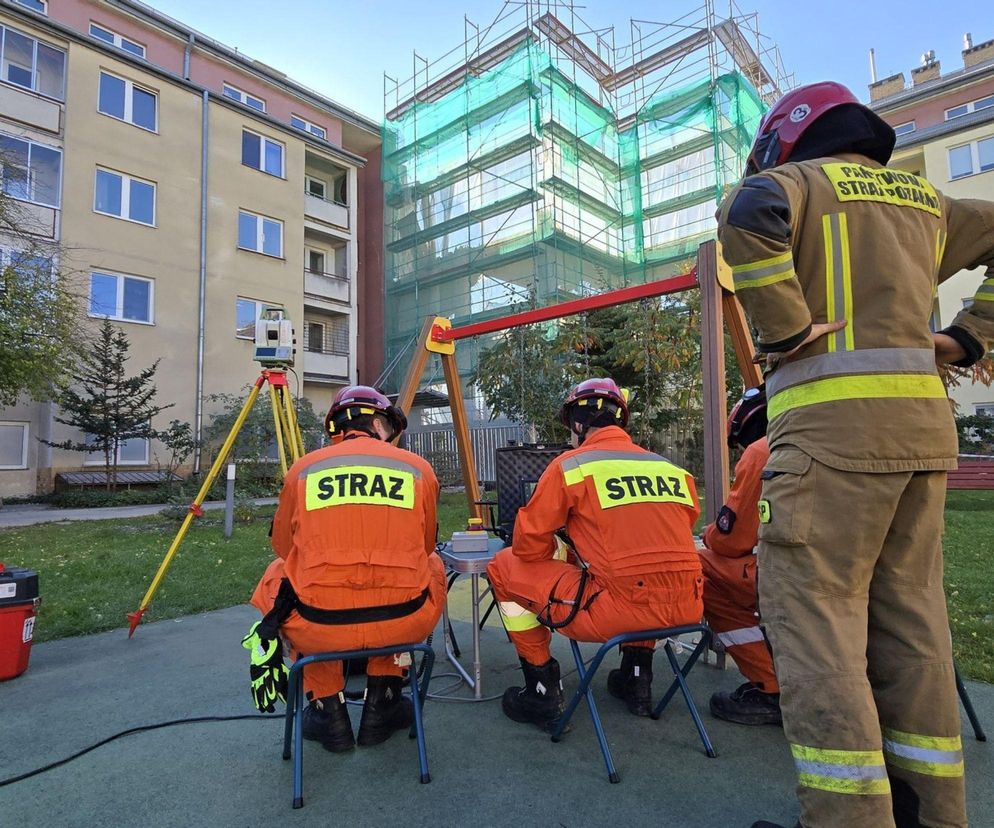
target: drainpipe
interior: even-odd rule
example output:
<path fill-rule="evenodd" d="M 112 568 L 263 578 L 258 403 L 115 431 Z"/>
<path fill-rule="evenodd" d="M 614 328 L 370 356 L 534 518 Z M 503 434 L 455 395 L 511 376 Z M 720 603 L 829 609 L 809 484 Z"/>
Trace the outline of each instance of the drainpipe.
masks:
<path fill-rule="evenodd" d="M 194 434 L 197 444 L 194 455 L 194 474 L 199 474 L 201 466 L 201 450 L 200 445 L 203 429 L 204 355 L 205 345 L 206 256 L 207 234 L 207 195 L 209 117 L 209 91 L 204 89 L 202 95 L 202 133 L 200 223 L 200 252 L 199 275 L 197 355 L 196 374 L 195 418 Z"/>
<path fill-rule="evenodd" d="M 190 79 L 190 65 L 191 53 L 195 40 L 195 35 L 190 33 L 184 52 L 183 67 L 183 77 L 186 81 Z"/>

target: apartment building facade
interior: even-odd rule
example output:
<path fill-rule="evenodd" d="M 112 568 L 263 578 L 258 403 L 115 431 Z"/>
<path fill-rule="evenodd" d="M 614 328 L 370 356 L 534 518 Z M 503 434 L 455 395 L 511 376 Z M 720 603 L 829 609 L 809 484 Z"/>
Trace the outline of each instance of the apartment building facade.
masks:
<path fill-rule="evenodd" d="M 891 165 L 925 176 L 940 190 L 951 197 L 994 199 L 994 38 L 975 44 L 967 33 L 964 37 L 960 66 L 945 73 L 932 51 L 922 55 L 921 65 L 910 71 L 911 83 L 907 85 L 904 72 L 879 80 L 869 86 L 871 107 L 896 129 L 898 140 Z M 936 329 L 949 325 L 959 311 L 970 304 L 983 276 L 983 269 L 959 272 L 939 286 L 934 322 Z M 994 413 L 994 387 L 965 382 L 950 392 L 961 414 Z"/>
<path fill-rule="evenodd" d="M 321 412 L 344 383 L 375 380 L 382 360 L 382 197 L 379 125 L 292 81 L 277 70 L 257 62 L 133 0 L 4 0 L 0 5 L 0 146 L 3 190 L 20 209 L 22 235 L 0 239 L 0 255 L 14 255 L 28 240 L 50 248 L 54 268 L 78 284 L 94 327 L 106 316 L 124 329 L 131 343 L 130 369 L 137 371 L 159 359 L 157 403 L 174 403 L 152 426 L 163 428 L 175 418 L 201 429 L 210 421 L 212 393 L 239 394 L 260 375 L 252 353 L 255 320 L 266 305 L 284 306 L 294 323 L 297 341 L 296 390 Z M 52 449 L 40 441 L 81 437 L 54 420 L 54 404 L 24 400 L 0 412 L 0 498 L 49 490 L 57 473 L 91 465 L 81 454 Z M 131 441 L 121 448 L 119 460 L 123 468 L 148 469 L 157 466 L 163 450 L 155 441 Z"/>

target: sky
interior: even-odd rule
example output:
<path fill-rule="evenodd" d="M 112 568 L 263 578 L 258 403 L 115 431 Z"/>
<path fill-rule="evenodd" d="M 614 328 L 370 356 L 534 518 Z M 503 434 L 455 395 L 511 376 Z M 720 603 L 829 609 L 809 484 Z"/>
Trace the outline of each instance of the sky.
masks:
<path fill-rule="evenodd" d="M 412 50 L 434 60 L 464 41 L 464 16 L 485 27 L 503 7 L 503 0 L 285 0 L 278 4 L 254 0 L 145 0 L 157 9 L 233 48 L 283 71 L 292 78 L 370 118 L 379 120 L 383 113 L 383 74 L 406 79 L 413 74 Z M 784 64 L 800 84 L 829 79 L 845 82 L 862 100 L 868 100 L 869 48 L 875 48 L 878 79 L 903 71 L 908 82 L 924 51 L 934 50 L 944 73 L 962 67 L 963 33 L 971 32 L 975 44 L 994 38 L 994 13 L 986 0 L 900 0 L 736 0 L 742 13 L 757 12 L 760 31 L 778 43 Z M 577 4 L 578 13 L 593 27 L 615 25 L 620 40 L 629 32 L 629 18 L 657 21 L 672 20 L 703 4 L 703 0 L 586 0 L 584 5 Z M 722 16 L 723 0 L 715 0 L 716 15 Z"/>

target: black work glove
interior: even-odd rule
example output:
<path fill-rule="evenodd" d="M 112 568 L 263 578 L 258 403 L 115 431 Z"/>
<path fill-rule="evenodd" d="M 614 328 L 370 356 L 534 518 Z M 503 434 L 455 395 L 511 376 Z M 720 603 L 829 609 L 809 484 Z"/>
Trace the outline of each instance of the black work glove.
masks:
<path fill-rule="evenodd" d="M 288 690 L 288 670 L 283 661 L 281 640 L 277 637 L 273 639 L 264 639 L 259 636 L 258 629 L 260 622 L 256 622 L 242 641 L 242 646 L 250 652 L 250 669 L 251 691 L 254 703 L 259 712 L 270 713 L 275 712 L 275 704 L 277 700 L 285 704 Z"/>

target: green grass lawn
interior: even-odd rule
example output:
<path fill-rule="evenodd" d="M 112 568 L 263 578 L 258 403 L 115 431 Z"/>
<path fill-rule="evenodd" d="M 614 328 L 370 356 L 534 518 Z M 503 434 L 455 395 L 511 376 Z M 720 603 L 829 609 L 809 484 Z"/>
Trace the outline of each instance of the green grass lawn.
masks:
<path fill-rule="evenodd" d="M 141 519 L 63 523 L 0 530 L 1 559 L 9 566 L 24 566 L 38 571 L 43 601 L 35 631 L 36 642 L 126 627 L 126 613 L 136 609 L 180 524 L 157 516 Z M 260 509 L 253 524 L 236 524 L 232 538 L 224 539 L 222 513 L 212 512 L 194 522 L 152 602 L 145 620 L 160 620 L 245 603 L 271 557 L 267 534 L 274 507 Z M 955 653 L 962 673 L 973 678 L 994 682 L 994 580 L 990 574 L 994 547 L 994 495 L 982 492 L 951 492 L 946 511 L 946 582 Z M 440 538 L 464 527 L 467 511 L 463 494 L 443 492 L 439 510 Z"/>

